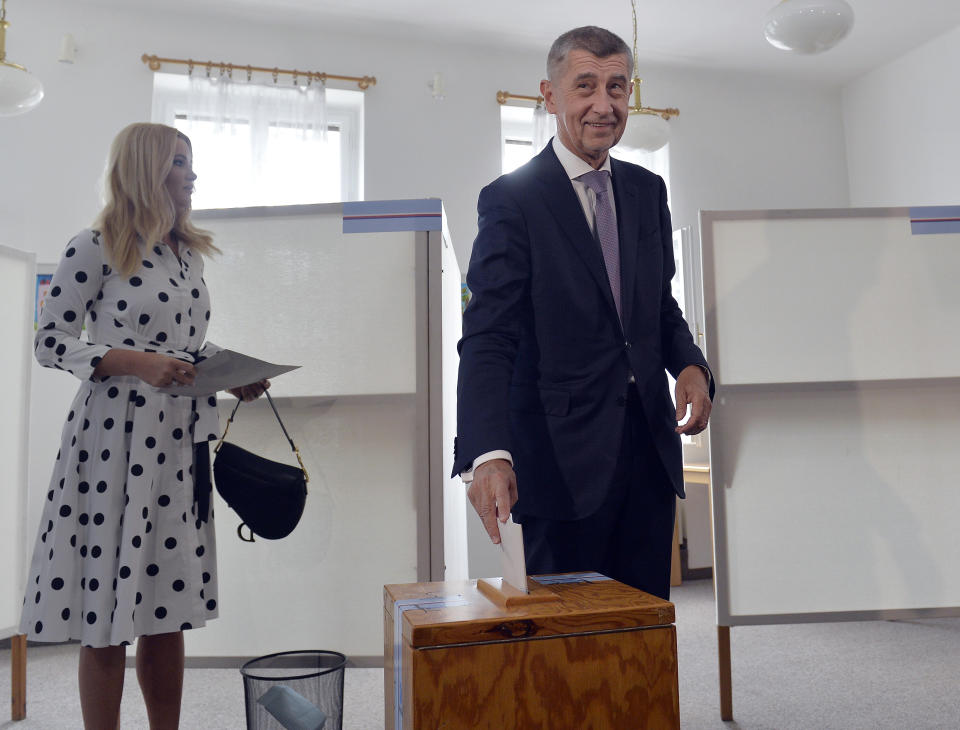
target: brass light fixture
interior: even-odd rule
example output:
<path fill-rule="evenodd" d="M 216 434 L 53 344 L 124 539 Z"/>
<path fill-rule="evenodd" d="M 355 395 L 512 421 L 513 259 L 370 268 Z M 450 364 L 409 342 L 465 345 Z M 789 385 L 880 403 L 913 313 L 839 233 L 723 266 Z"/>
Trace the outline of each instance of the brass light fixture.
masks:
<path fill-rule="evenodd" d="M 679 115 L 678 108 L 655 108 L 642 106 L 640 91 L 642 81 L 639 77 L 637 54 L 637 27 L 636 0 L 631 0 L 633 23 L 633 58 L 634 62 L 633 85 L 633 103 L 629 110 L 628 121 L 623 136 L 617 146 L 621 148 L 649 151 L 655 151 L 663 147 L 669 140 L 670 131 L 668 121 L 671 117 Z"/>
<path fill-rule="evenodd" d="M 0 116 L 13 116 L 27 112 L 39 104 L 43 97 L 43 87 L 39 80 L 31 74 L 22 66 L 6 60 L 5 44 L 6 30 L 10 24 L 6 19 L 6 0 L 1 0 L 0 5 Z"/>
<path fill-rule="evenodd" d="M 816 54 L 831 49 L 849 34 L 854 24 L 854 10 L 845 0 L 784 0 L 768 12 L 763 21 L 763 32 L 768 42 L 776 48 L 800 54 Z"/>

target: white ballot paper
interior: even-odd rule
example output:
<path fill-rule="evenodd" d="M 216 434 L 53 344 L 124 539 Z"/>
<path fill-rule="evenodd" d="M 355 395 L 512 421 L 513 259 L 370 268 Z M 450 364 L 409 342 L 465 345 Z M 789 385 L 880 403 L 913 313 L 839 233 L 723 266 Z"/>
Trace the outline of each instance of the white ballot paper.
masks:
<path fill-rule="evenodd" d="M 502 579 L 524 593 L 528 593 L 524 549 L 521 525 L 513 522 L 512 514 L 505 523 L 499 523 L 500 538 Z"/>
<path fill-rule="evenodd" d="M 214 394 L 219 391 L 250 384 L 285 373 L 301 367 L 297 365 L 278 365 L 261 360 L 225 349 L 195 365 L 196 376 L 193 385 L 173 384 L 156 390 L 169 394 L 191 396 L 201 396 Z"/>

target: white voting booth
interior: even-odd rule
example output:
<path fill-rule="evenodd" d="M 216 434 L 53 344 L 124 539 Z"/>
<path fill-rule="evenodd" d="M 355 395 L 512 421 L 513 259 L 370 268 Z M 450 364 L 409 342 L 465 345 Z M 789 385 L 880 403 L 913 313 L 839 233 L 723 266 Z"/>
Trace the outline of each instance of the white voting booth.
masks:
<path fill-rule="evenodd" d="M 203 211 L 194 213 L 195 224 L 212 231 L 223 253 L 207 261 L 204 276 L 212 297 L 209 341 L 272 362 L 303 366 L 274 380 L 271 392 L 309 472 L 307 505 L 301 523 L 291 536 L 279 541 L 240 542 L 235 532 L 240 519 L 218 498 L 215 502 L 221 615 L 201 631 L 186 631 L 187 653 L 201 664 L 292 649 L 323 648 L 341 651 L 358 663 L 380 663 L 382 655 L 382 586 L 387 583 L 466 578 L 466 518 L 463 486 L 451 479 L 455 427 L 456 343 L 460 335 L 460 273 L 438 199 Z M 267 402 L 240 405 L 228 439 L 269 459 L 297 463 Z M 236 401 L 221 393 L 221 424 Z"/>
<path fill-rule="evenodd" d="M 4 406 L 0 410 L 0 461 L 3 465 L 4 482 L 0 492 L 0 638 L 12 638 L 12 707 L 14 720 L 23 718 L 25 681 L 24 662 L 25 641 L 17 636 L 26 578 L 26 563 L 29 558 L 28 537 L 33 531 L 25 524 L 28 478 L 29 401 L 34 313 L 35 271 L 35 255 L 0 245 L 0 342 L 4 343 L 5 355 L 0 360 L 0 381 L 5 384 Z"/>
<path fill-rule="evenodd" d="M 708 356 L 718 385 L 711 422 L 711 465 L 718 625 L 721 629 L 721 706 L 726 720 L 730 714 L 729 627 L 739 625 L 960 615 L 960 542 L 957 525 L 960 503 L 955 464 L 960 430 L 960 339 L 955 335 L 960 312 L 956 280 L 960 265 L 960 232 L 956 209 L 875 208 L 869 209 L 708 212 L 701 213 L 703 274 Z"/>

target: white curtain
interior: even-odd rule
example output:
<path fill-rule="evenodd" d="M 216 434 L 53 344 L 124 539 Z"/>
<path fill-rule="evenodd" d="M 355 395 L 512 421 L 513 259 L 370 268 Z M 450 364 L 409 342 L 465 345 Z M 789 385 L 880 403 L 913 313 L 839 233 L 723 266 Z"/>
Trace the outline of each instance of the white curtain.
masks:
<path fill-rule="evenodd" d="M 209 73 L 203 68 L 194 68 L 187 79 L 186 103 L 180 108 L 188 123 L 214 124 L 212 131 L 219 136 L 244 137 L 250 165 L 243 170 L 250 176 L 245 189 L 252 190 L 255 183 L 270 179 L 269 162 L 271 138 L 280 135 L 287 139 L 298 133 L 303 140 L 327 140 L 326 88 L 321 81 L 308 82 L 304 77 L 294 80 L 289 76 L 280 76 L 276 83 L 258 83 L 232 78 L 226 73 Z M 242 71 L 234 70 L 234 76 L 245 75 Z"/>
<path fill-rule="evenodd" d="M 664 179 L 668 192 L 668 199 L 670 195 L 670 162 L 669 143 L 659 150 L 652 152 L 641 150 L 623 148 L 616 146 L 610 150 L 610 154 L 615 158 L 639 165 L 659 175 Z"/>
<path fill-rule="evenodd" d="M 556 120 L 554 115 L 548 113 L 543 104 L 538 104 L 534 110 L 533 117 L 533 135 L 532 139 L 534 155 L 539 153 L 556 133 Z"/>
<path fill-rule="evenodd" d="M 304 75 L 294 81 L 290 75 L 279 76 L 278 82 L 248 82 L 244 70 L 234 70 L 232 78 L 215 67 L 208 73 L 204 66 L 196 66 L 190 74 L 155 73 L 153 95 L 153 121 L 177 127 L 191 138 L 201 182 L 194 195 L 194 208 L 313 203 L 359 198 L 357 175 L 359 152 L 352 146 L 359 137 L 362 92 L 331 89 L 328 93 L 321 81 L 308 82 Z"/>
<path fill-rule="evenodd" d="M 293 80 L 287 76 L 272 84 L 238 81 L 226 74 L 206 73 L 200 69 L 194 69 L 190 75 L 186 115 L 188 119 L 216 122 L 218 132 L 231 129 L 237 125 L 250 125 L 251 130 L 261 130 L 272 124 L 303 131 L 304 139 L 309 135 L 325 139 L 327 130 L 325 85 L 321 82 L 298 78 Z"/>

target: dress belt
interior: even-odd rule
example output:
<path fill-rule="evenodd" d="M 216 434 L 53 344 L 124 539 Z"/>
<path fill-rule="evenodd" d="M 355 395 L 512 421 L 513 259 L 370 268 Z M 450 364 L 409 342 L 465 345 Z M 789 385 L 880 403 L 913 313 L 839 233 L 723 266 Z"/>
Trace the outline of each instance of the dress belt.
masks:
<path fill-rule="evenodd" d="M 197 506 L 197 518 L 202 522 L 207 522 L 209 518 L 211 495 L 212 489 L 210 473 L 209 441 L 205 441 L 193 444 L 193 463 L 194 501 Z"/>
<path fill-rule="evenodd" d="M 212 487 L 210 475 L 209 441 L 193 442 L 193 457 L 192 472 L 194 487 L 194 501 L 197 507 L 197 519 L 202 522 L 207 522 L 209 518 Z M 191 422 L 188 430 L 191 440 L 194 441 L 195 426 L 200 417 L 197 411 L 197 397 L 192 397 L 191 402 Z M 204 359 L 199 356 L 199 352 L 189 352 L 194 365 Z"/>

